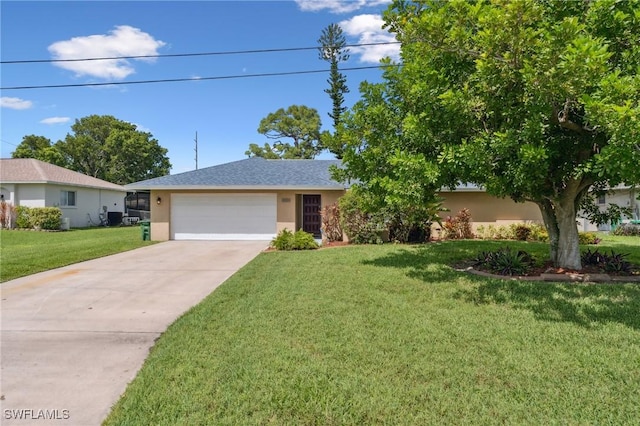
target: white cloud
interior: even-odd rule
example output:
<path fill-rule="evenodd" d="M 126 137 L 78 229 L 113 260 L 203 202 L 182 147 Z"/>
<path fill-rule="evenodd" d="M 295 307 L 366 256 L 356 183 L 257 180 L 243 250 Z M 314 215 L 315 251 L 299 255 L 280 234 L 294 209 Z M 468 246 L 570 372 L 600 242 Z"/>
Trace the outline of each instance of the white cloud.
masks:
<path fill-rule="evenodd" d="M 365 14 L 355 16 L 348 20 L 341 21 L 339 24 L 346 35 L 358 38 L 357 43 L 350 43 L 353 44 L 384 43 L 396 42 L 395 37 L 386 30 L 382 28 L 384 21 L 380 15 Z M 400 56 L 400 44 L 382 44 L 373 46 L 349 47 L 351 54 L 360 55 L 360 62 L 369 63 L 379 63 L 380 59 L 385 57 L 389 57 L 397 61 Z"/>
<path fill-rule="evenodd" d="M 145 55 L 158 55 L 158 49 L 167 44 L 155 39 L 149 34 L 130 26 L 117 26 L 107 34 L 102 34 L 70 38 L 72 39 L 55 42 L 48 47 L 53 59 L 74 59 L 104 57 L 136 56 Z M 108 60 L 101 60 L 70 62 L 53 62 L 57 66 L 75 72 L 77 76 L 89 76 L 104 79 L 121 80 L 136 72 L 130 60 L 122 59 L 110 59 Z M 133 60 L 144 61 L 153 61 L 153 58 L 142 58 Z"/>
<path fill-rule="evenodd" d="M 31 101 L 13 97 L 0 97 L 0 107 L 13 109 L 20 110 L 32 108 L 33 104 Z"/>
<path fill-rule="evenodd" d="M 327 10 L 332 13 L 347 13 L 355 11 L 365 7 L 376 7 L 390 3 L 392 0 L 295 0 L 301 11 L 310 12 L 315 12 L 325 10 Z"/>
<path fill-rule="evenodd" d="M 71 119 L 68 117 L 51 117 L 43 119 L 39 123 L 53 125 L 57 124 L 61 124 L 69 122 Z"/>

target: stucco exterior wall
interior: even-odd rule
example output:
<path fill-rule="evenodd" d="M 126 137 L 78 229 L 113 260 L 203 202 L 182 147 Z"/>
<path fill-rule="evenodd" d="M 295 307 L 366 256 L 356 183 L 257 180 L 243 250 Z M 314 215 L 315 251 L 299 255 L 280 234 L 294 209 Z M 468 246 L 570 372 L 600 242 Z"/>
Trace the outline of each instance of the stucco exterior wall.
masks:
<path fill-rule="evenodd" d="M 16 206 L 37 207 L 46 207 L 45 200 L 45 194 L 46 192 L 44 184 L 16 184 L 14 195 L 15 196 L 13 204 Z"/>
<path fill-rule="evenodd" d="M 449 192 L 443 192 L 439 195 L 444 199 L 443 206 L 450 211 L 439 214 L 444 219 L 448 216 L 455 216 L 461 209 L 468 208 L 472 219 L 472 226 L 474 230 L 479 226 L 492 224 L 497 225 L 506 225 L 519 222 L 535 222 L 542 223 L 542 217 L 537 205 L 531 202 L 517 203 L 508 198 L 501 199 L 490 195 L 484 192 L 460 192 L 453 191 Z"/>
<path fill-rule="evenodd" d="M 172 192 L 181 194 L 192 193 L 206 193 L 210 194 L 231 193 L 258 193 L 275 192 L 277 197 L 276 232 L 286 229 L 293 231 L 301 228 L 302 224 L 300 218 L 299 212 L 301 208 L 298 201 L 301 194 L 320 194 L 323 207 L 337 201 L 344 192 L 343 190 L 329 191 L 302 191 L 284 190 L 280 191 L 252 190 L 203 191 L 190 190 Z M 151 239 L 155 241 L 166 241 L 170 239 L 171 232 L 170 228 L 171 218 L 171 191 L 156 191 L 152 190 L 150 194 L 151 214 Z M 161 204 L 156 203 L 159 196 L 161 199 Z"/>
<path fill-rule="evenodd" d="M 107 212 L 117 212 L 124 213 L 124 200 L 126 192 L 62 185 L 47 185 L 46 192 L 46 205 L 60 208 L 64 218 L 69 218 L 71 228 L 78 228 L 92 226 L 96 226 L 100 224 L 99 214 L 103 212 L 103 207 L 107 207 Z M 76 194 L 76 206 L 60 206 L 61 191 L 74 191 Z"/>
<path fill-rule="evenodd" d="M 151 191 L 150 195 L 151 217 L 150 215 L 151 225 L 151 240 L 156 241 L 166 241 L 170 239 L 170 220 L 171 194 L 167 191 Z M 160 198 L 160 202 L 158 205 L 158 198 Z"/>

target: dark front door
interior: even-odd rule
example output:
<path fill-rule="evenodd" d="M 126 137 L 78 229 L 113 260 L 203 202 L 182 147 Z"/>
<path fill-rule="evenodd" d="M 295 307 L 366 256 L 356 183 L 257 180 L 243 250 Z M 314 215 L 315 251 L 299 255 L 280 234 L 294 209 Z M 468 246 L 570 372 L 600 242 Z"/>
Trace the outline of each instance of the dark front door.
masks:
<path fill-rule="evenodd" d="M 321 208 L 321 195 L 303 195 L 302 199 L 303 209 L 303 222 L 302 226 L 304 231 L 312 234 L 318 238 L 321 236 L 320 227 L 321 229 L 321 216 L 320 212 Z"/>

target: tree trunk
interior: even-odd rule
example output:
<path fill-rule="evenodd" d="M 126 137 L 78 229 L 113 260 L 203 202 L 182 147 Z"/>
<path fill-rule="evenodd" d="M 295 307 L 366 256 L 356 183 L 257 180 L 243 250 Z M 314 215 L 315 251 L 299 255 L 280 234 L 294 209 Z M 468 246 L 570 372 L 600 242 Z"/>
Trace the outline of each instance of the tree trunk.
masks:
<path fill-rule="evenodd" d="M 556 215 L 556 219 L 558 224 L 559 234 L 556 266 L 568 269 L 582 270 L 579 243 L 579 238 L 576 221 L 576 212 L 574 200 L 567 200 L 569 201 L 557 203 L 555 207 Z"/>
<path fill-rule="evenodd" d="M 566 195 L 559 200 L 553 203 L 546 199 L 538 203 L 549 236 L 550 250 L 550 257 L 555 266 L 567 269 L 582 270 L 579 243 L 579 239 L 576 221 L 577 214 L 575 201 L 574 198 Z"/>

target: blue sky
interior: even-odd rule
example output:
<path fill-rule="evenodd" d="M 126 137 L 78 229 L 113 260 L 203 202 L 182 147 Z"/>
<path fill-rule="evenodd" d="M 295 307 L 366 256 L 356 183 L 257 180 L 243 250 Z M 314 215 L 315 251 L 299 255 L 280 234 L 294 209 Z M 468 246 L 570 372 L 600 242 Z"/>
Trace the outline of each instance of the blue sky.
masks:
<path fill-rule="evenodd" d="M 328 73 L 270 77 L 203 80 L 197 78 L 329 69 L 328 64 L 320 60 L 316 50 L 135 60 L 16 64 L 1 64 L 1 87 L 95 83 L 184 78 L 195 80 L 183 82 L 90 87 L 2 90 L 1 127 L 1 157 L 6 159 L 27 134 L 46 136 L 54 142 L 65 137 L 75 120 L 92 114 L 109 115 L 135 124 L 142 130 L 150 132 L 168 152 L 173 174 L 195 169 L 194 138 L 198 132 L 198 168 L 246 158 L 244 153 L 250 143 L 262 144 L 269 141 L 257 131 L 260 120 L 271 112 L 296 104 L 318 109 L 325 129 L 331 129 L 331 100 L 326 93 Z M 1 1 L 1 56 L 3 61 L 64 58 L 178 54 L 311 47 L 315 46 L 323 28 L 332 22 L 341 24 L 349 44 L 393 41 L 393 37 L 381 29 L 381 13 L 388 5 L 386 0 L 303 0 L 297 1 L 157 1 L 59 2 Z M 397 58 L 398 45 L 351 48 L 351 58 L 340 67 L 375 66 L 383 55 Z M 361 81 L 379 82 L 381 75 L 380 69 L 345 72 L 350 92 L 346 97 L 346 107 L 358 100 L 358 87 Z M 331 158 L 328 153 L 318 158 Z"/>

